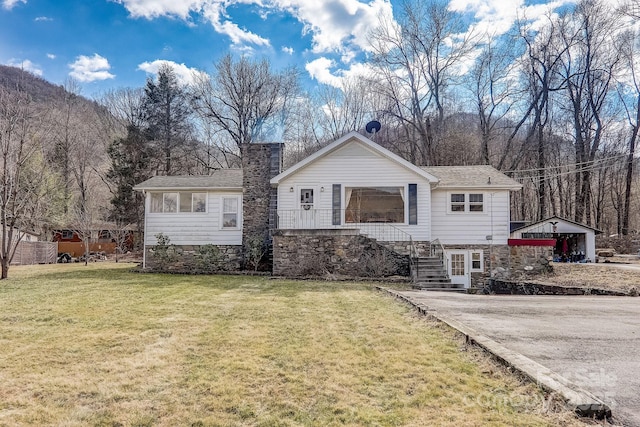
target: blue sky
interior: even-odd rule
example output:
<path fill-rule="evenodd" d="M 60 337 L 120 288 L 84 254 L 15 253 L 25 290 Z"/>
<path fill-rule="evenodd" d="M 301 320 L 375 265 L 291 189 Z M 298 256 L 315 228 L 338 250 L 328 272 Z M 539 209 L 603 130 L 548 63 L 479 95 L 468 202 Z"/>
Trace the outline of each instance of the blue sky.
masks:
<path fill-rule="evenodd" d="M 111 88 L 143 86 L 147 76 L 157 70 L 160 61 L 171 61 L 186 82 L 192 69 L 211 71 L 215 61 L 228 52 L 269 58 L 274 67 L 299 66 L 307 82 L 335 83 L 336 78 L 357 72 L 367 51 L 366 32 L 377 25 L 379 17 L 392 17 L 394 0 L 55 0 L 0 0 L 0 63 L 23 67 L 56 84 L 62 84 L 69 75 L 81 84 L 83 94 L 93 96 Z M 555 7 L 568 1 L 514 0 L 450 0 L 450 9 L 465 13 L 477 26 L 506 31 L 512 24 L 516 15 L 526 9 L 529 16 L 541 15 L 549 6 Z"/>

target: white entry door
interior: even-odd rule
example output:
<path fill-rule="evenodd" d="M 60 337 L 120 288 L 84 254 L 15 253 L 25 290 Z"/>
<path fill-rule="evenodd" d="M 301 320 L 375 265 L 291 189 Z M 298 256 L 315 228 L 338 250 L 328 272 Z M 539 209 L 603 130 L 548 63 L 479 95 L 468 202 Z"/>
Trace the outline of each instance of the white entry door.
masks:
<path fill-rule="evenodd" d="M 299 228 L 308 229 L 313 229 L 317 228 L 316 220 L 317 222 L 316 213 L 317 199 L 318 195 L 315 187 L 307 186 L 299 187 L 299 200 L 300 204 L 299 219 Z"/>
<path fill-rule="evenodd" d="M 447 251 L 448 267 L 448 273 L 453 284 L 463 285 L 466 289 L 470 287 L 470 268 L 469 251 Z"/>

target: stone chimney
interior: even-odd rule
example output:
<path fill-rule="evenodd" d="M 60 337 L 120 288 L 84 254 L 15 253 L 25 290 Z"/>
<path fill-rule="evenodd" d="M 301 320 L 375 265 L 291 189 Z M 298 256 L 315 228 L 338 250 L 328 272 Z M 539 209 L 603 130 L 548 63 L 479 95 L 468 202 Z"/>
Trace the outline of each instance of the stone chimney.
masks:
<path fill-rule="evenodd" d="M 270 252 L 271 242 L 270 230 L 274 229 L 276 224 L 277 194 L 277 189 L 271 188 L 270 179 L 279 174 L 283 167 L 283 153 L 284 143 L 255 143 L 242 146 L 243 157 L 242 161 L 243 169 L 243 234 L 242 238 L 244 259 L 244 268 L 254 268 L 260 252 L 266 255 Z"/>

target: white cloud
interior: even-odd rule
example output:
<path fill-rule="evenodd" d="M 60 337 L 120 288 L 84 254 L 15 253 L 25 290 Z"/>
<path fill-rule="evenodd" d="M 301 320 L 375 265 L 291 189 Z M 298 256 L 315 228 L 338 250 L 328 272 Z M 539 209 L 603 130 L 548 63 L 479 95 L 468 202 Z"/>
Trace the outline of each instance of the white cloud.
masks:
<path fill-rule="evenodd" d="M 47 58 L 48 58 L 52 60 L 56 58 L 56 55 L 51 53 L 48 53 L 46 54 Z"/>
<path fill-rule="evenodd" d="M 272 0 L 275 6 L 289 12 L 305 25 L 305 31 L 312 34 L 313 48 L 314 53 L 340 52 L 350 57 L 348 44 L 352 44 L 359 49 L 368 50 L 369 46 L 367 38 L 369 31 L 377 26 L 380 19 L 392 17 L 392 8 L 389 0 L 376 0 L 366 3 L 355 0 L 331 0 L 319 1 L 297 0 Z"/>
<path fill-rule="evenodd" d="M 34 19 L 35 22 L 49 22 L 53 21 L 53 18 L 45 16 L 39 16 Z"/>
<path fill-rule="evenodd" d="M 27 4 L 27 0 L 2 0 L 2 5 L 4 9 L 10 10 L 14 7 L 19 3 Z"/>
<path fill-rule="evenodd" d="M 291 47 L 284 46 L 281 48 L 282 52 L 283 52 L 289 55 L 292 55 L 294 53 L 294 49 Z"/>
<path fill-rule="evenodd" d="M 452 12 L 467 13 L 473 13 L 476 20 L 470 28 L 477 34 L 486 34 L 492 36 L 498 36 L 504 34 L 512 28 L 517 19 L 524 19 L 529 22 L 534 26 L 537 26 L 537 22 L 556 9 L 564 5 L 573 3 L 577 0 L 557 0 L 531 5 L 525 5 L 525 0 L 514 0 L 510 1 L 500 0 L 451 0 L 448 7 Z"/>
<path fill-rule="evenodd" d="M 42 76 L 43 72 L 41 68 L 36 64 L 29 60 L 22 60 L 10 59 L 7 63 L 7 65 L 19 68 L 30 72 L 38 76 Z"/>
<path fill-rule="evenodd" d="M 172 67 L 179 82 L 186 85 L 193 83 L 196 76 L 201 75 L 201 76 L 206 74 L 194 68 L 190 68 L 183 64 L 179 64 L 172 61 L 164 60 L 156 60 L 152 62 L 144 62 L 138 65 L 138 69 L 146 72 L 150 74 L 156 74 L 161 66 L 161 65 L 166 64 Z"/>
<path fill-rule="evenodd" d="M 231 6 L 241 4 L 257 6 L 256 12 L 260 18 L 264 19 L 272 12 L 287 12 L 303 23 L 305 34 L 312 34 L 313 52 L 318 53 L 338 52 L 343 55 L 345 60 L 351 60 L 354 55 L 351 51 L 355 49 L 369 50 L 367 39 L 368 31 L 377 25 L 381 17 L 389 18 L 393 15 L 390 0 L 374 0 L 367 2 L 356 0 L 218 0 L 114 0 L 126 8 L 133 17 L 141 17 L 152 19 L 161 16 L 171 16 L 189 20 L 191 13 L 202 14 L 212 25 L 217 32 L 228 36 L 234 45 L 249 44 L 260 46 L 270 46 L 269 40 L 242 27 L 230 17 L 228 11 Z"/>
<path fill-rule="evenodd" d="M 150 19 L 162 16 L 175 16 L 186 20 L 191 12 L 199 12 L 208 0 L 113 0 L 117 3 L 124 5 L 125 7 L 133 17 L 141 17 Z"/>
<path fill-rule="evenodd" d="M 321 57 L 308 63 L 306 63 L 305 68 L 312 78 L 316 79 L 320 83 L 330 85 L 338 88 L 342 88 L 344 79 L 350 80 L 364 77 L 370 73 L 370 68 L 368 65 L 360 63 L 354 63 L 347 69 L 336 69 L 332 71 L 332 69 L 336 68 L 336 62 L 325 57 Z"/>
<path fill-rule="evenodd" d="M 107 59 L 96 53 L 91 57 L 83 55 L 78 56 L 75 61 L 68 66 L 73 70 L 69 74 L 69 75 L 81 82 L 90 82 L 98 80 L 104 80 L 116 77 L 108 71 L 111 67 Z"/>

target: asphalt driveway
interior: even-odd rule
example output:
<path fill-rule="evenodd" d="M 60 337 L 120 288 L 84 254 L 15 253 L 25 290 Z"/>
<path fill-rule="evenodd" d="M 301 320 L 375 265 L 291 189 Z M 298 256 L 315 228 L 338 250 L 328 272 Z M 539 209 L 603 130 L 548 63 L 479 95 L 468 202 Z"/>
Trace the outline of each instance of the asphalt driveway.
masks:
<path fill-rule="evenodd" d="M 471 327 L 509 349 L 517 352 L 554 371 L 604 401 L 612 410 L 615 419 L 626 426 L 640 427 L 640 298 L 592 296 L 493 296 L 421 291 L 400 292 L 412 300 Z"/>

